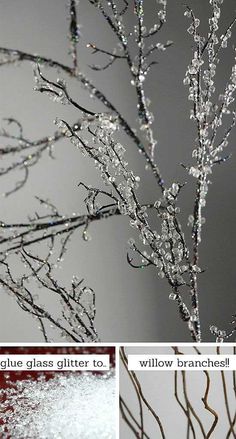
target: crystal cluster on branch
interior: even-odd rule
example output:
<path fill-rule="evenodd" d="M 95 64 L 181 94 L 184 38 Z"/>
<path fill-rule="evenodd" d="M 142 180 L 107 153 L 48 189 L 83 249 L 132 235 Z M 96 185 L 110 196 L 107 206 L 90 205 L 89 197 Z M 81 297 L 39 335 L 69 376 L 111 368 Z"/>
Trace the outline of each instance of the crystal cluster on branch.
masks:
<path fill-rule="evenodd" d="M 212 9 L 212 15 L 209 21 L 209 32 L 206 38 L 199 33 L 200 20 L 195 17 L 193 10 L 187 8 L 185 15 L 191 20 L 191 24 L 188 30 L 194 41 L 193 58 L 188 68 L 185 76 L 184 83 L 189 89 L 189 99 L 192 104 L 190 118 L 195 122 L 197 134 L 195 145 L 192 154 L 195 163 L 187 168 L 190 175 L 197 179 L 197 188 L 194 215 L 189 217 L 189 222 L 192 226 L 192 230 L 194 238 L 197 244 L 201 241 L 201 229 L 206 219 L 202 216 L 202 209 L 206 204 L 206 198 L 212 172 L 215 165 L 224 162 L 228 157 L 224 155 L 224 149 L 228 144 L 228 138 L 235 123 L 236 119 L 236 115 L 231 106 L 235 99 L 234 95 L 236 88 L 236 64 L 233 65 L 231 74 L 228 80 L 223 93 L 219 95 L 217 100 L 215 83 L 216 77 L 217 67 L 220 61 L 220 52 L 227 46 L 226 42 L 231 38 L 231 30 L 235 21 L 234 19 L 223 35 L 219 36 L 219 21 L 221 13 L 220 5 L 224 2 L 214 0 L 210 1 Z M 219 134 L 220 128 L 223 124 L 228 124 L 228 128 L 223 136 Z M 231 117 L 230 122 L 224 121 L 225 116 Z"/>

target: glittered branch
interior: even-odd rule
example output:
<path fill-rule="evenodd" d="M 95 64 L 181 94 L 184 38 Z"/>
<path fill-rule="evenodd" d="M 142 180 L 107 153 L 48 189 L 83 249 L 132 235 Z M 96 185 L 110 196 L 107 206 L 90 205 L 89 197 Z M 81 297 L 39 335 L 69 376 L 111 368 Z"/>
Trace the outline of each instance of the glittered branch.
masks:
<path fill-rule="evenodd" d="M 28 222 L 16 223 L 0 223 L 0 227 L 3 233 L 9 231 L 7 235 L 1 237 L 0 242 L 2 249 L 1 253 L 16 251 L 24 247 L 28 247 L 34 244 L 49 240 L 56 237 L 69 234 L 73 231 L 75 231 L 80 228 L 86 227 L 93 222 L 108 218 L 114 216 L 121 214 L 116 206 L 106 208 L 102 209 L 97 213 L 94 213 L 86 215 L 80 215 L 74 214 L 71 216 L 65 216 L 57 214 L 49 215 L 47 221 L 43 220 L 44 217 L 38 214 Z M 3 245 L 6 245 L 6 250 L 3 250 Z"/>
<path fill-rule="evenodd" d="M 144 36 L 145 36 L 143 23 L 144 15 L 143 2 L 134 0 L 135 5 L 134 12 L 137 18 L 138 25 L 135 28 L 135 42 L 137 46 L 137 61 L 132 59 L 131 52 L 129 49 L 129 38 L 124 26 L 122 18 L 118 12 L 115 2 L 111 1 L 112 16 L 108 15 L 101 2 L 94 2 L 93 0 L 89 0 L 100 12 L 117 38 L 123 51 L 122 58 L 126 59 L 127 64 L 131 75 L 131 84 L 135 87 L 138 103 L 138 115 L 141 133 L 144 135 L 148 143 L 148 147 L 145 151 L 147 161 L 151 164 L 151 168 L 155 167 L 157 171 L 156 173 L 157 181 L 162 191 L 165 184 L 164 183 L 159 170 L 154 163 L 154 152 L 156 141 L 153 136 L 153 132 L 151 127 L 153 120 L 153 116 L 148 107 L 149 103 L 147 98 L 145 96 L 143 84 L 147 74 L 152 66 L 156 64 L 156 62 L 150 62 L 148 67 L 146 63 L 147 59 L 155 49 L 164 50 L 172 44 L 172 42 L 167 42 L 166 46 L 159 43 L 150 46 L 146 54 L 144 52 L 145 43 Z M 163 23 L 165 19 L 165 14 L 166 2 L 162 2 L 164 6 L 164 11 L 162 11 L 163 19 Z M 106 53 L 106 51 L 98 50 L 97 46 L 93 45 L 94 50 Z M 116 58 L 112 58 L 111 62 L 108 66 L 114 62 Z"/>
<path fill-rule="evenodd" d="M 90 43 L 86 45 L 88 46 L 87 47 L 92 49 L 92 53 L 94 54 L 99 53 L 103 54 L 108 55 L 110 60 L 106 65 L 102 67 L 97 65 L 91 65 L 90 68 L 97 71 L 105 70 L 106 69 L 113 64 L 116 60 L 124 59 L 127 57 L 124 55 L 120 55 L 116 53 L 116 51 L 115 49 L 112 53 L 108 51 L 97 47 L 95 44 Z"/>
<path fill-rule="evenodd" d="M 189 223 L 192 227 L 193 255 L 192 265 L 198 267 L 199 263 L 199 247 L 202 237 L 202 229 L 205 222 L 202 212 L 205 206 L 208 189 L 210 182 L 209 178 L 215 165 L 223 163 L 227 160 L 228 156 L 221 156 L 223 150 L 228 144 L 228 139 L 235 124 L 235 114 L 233 111 L 233 119 L 231 124 L 220 143 L 216 144 L 216 140 L 219 129 L 222 125 L 224 115 L 231 114 L 230 106 L 234 100 L 233 96 L 236 90 L 235 75 L 235 66 L 233 66 L 231 75 L 227 83 L 223 94 L 218 97 L 222 102 L 220 106 L 212 102 L 213 95 L 216 89 L 215 84 L 215 77 L 219 60 L 218 56 L 219 52 L 218 44 L 222 48 L 227 47 L 227 41 L 231 36 L 231 31 L 234 21 L 230 24 L 228 29 L 219 42 L 218 30 L 221 11 L 219 2 L 214 1 L 210 2 L 212 10 L 212 15 L 209 21 L 209 32 L 207 37 L 201 36 L 198 30 L 200 25 L 200 21 L 195 15 L 192 9 L 187 6 L 185 14 L 192 22 L 188 30 L 194 41 L 193 58 L 187 70 L 184 82 L 189 88 L 189 100 L 193 102 L 190 117 L 195 122 L 197 131 L 197 138 L 194 151 L 192 155 L 196 162 L 193 166 L 186 168 L 189 174 L 196 179 L 196 188 L 193 212 L 189 217 Z M 198 341 L 201 341 L 201 329 L 199 309 L 198 275 L 196 272 L 191 274 L 191 294 L 194 305 L 193 310 L 195 317 L 195 326 Z"/>
<path fill-rule="evenodd" d="M 42 93 L 46 92 L 50 96 L 52 96 L 53 100 L 66 104 L 70 104 L 76 108 L 76 109 L 81 111 L 86 114 L 93 116 L 95 115 L 95 113 L 85 108 L 71 98 L 67 90 L 65 81 L 61 80 L 57 80 L 57 82 L 51 81 L 45 77 L 42 73 L 38 64 L 35 70 L 35 78 L 36 84 L 35 90 Z"/>
<path fill-rule="evenodd" d="M 236 333 L 236 314 L 234 314 L 233 316 L 232 314 L 232 319 L 230 323 L 231 327 L 232 328 L 228 330 L 224 329 L 220 329 L 214 325 L 211 325 L 210 328 L 210 332 L 215 336 L 216 340 L 216 342 L 220 342 L 220 343 L 229 339 Z"/>
<path fill-rule="evenodd" d="M 30 273 L 19 280 L 15 278 L 9 263 L 4 260 L 0 262 L 1 266 L 5 272 L 5 277 L 1 276 L 0 283 L 4 290 L 14 297 L 21 309 L 37 319 L 40 324 L 39 328 L 42 332 L 45 341 L 49 341 L 45 322 L 49 322 L 53 328 L 59 331 L 61 337 L 69 341 L 77 342 L 94 341 L 98 339 L 97 333 L 94 324 L 94 320 L 96 315 L 95 298 L 95 294 L 93 290 L 87 287 L 81 286 L 81 281 L 73 280 L 70 289 L 61 286 L 53 275 L 53 265 L 49 262 L 52 249 L 45 260 L 28 252 L 23 248 L 20 253 L 22 261 Z M 34 289 L 33 281 L 38 282 L 39 287 L 44 288 L 56 297 L 58 296 L 61 309 L 61 318 L 55 317 L 41 305 L 37 303 L 37 297 L 30 291 Z M 59 303 L 56 299 L 54 303 Z"/>
<path fill-rule="evenodd" d="M 69 10 L 70 18 L 70 26 L 69 30 L 70 34 L 70 40 L 71 46 L 70 51 L 72 58 L 74 68 L 76 72 L 76 70 L 78 66 L 77 51 L 77 45 L 79 41 L 80 37 L 80 30 L 79 26 L 77 22 L 77 7 L 76 9 L 77 4 L 77 0 L 70 0 Z"/>

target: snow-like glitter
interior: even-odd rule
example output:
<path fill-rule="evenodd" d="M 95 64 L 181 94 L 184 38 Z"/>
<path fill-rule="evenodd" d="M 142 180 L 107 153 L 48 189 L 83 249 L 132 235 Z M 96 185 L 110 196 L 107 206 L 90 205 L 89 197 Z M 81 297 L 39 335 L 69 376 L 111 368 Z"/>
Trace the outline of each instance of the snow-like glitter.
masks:
<path fill-rule="evenodd" d="M 18 381 L 0 392 L 0 398 L 5 401 L 1 403 L 0 418 L 3 423 L 0 427 L 1 438 L 28 439 L 111 439 L 115 438 L 115 380 L 113 375 L 94 375 L 85 373 L 67 375 L 59 374 L 47 381 L 43 375 L 37 380 L 28 380 Z"/>

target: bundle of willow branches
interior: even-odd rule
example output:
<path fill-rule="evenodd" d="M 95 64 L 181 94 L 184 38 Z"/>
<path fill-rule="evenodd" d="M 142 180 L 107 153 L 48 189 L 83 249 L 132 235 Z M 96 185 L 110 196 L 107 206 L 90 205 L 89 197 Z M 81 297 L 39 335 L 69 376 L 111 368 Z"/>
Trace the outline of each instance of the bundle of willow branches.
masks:
<path fill-rule="evenodd" d="M 219 437 L 227 439 L 236 436 L 236 414 L 235 410 L 236 372 L 198 370 L 200 372 L 182 371 L 168 371 L 168 383 L 171 383 L 172 395 L 169 391 L 157 390 L 156 400 L 149 388 L 159 389 L 158 383 L 162 382 L 163 372 L 135 372 L 128 369 L 127 353 L 136 353 L 135 348 L 121 348 L 120 355 L 123 367 L 121 373 L 121 388 L 123 388 L 120 398 L 121 427 L 124 435 L 123 421 L 125 423 L 132 436 L 140 439 L 165 438 L 171 437 L 174 431 L 176 437 L 184 437 L 182 431 L 186 424 L 186 438 L 201 438 L 206 439 Z M 128 387 L 124 385 L 124 374 L 126 370 L 130 383 L 133 388 L 134 400 L 128 402 Z M 187 353 L 185 348 L 176 347 L 172 348 L 174 354 L 183 355 Z M 204 353 L 196 347 L 186 349 L 193 349 L 198 356 Z M 222 353 L 219 345 L 216 349 L 216 354 L 220 355 Z M 201 397 L 196 396 L 196 389 L 202 393 Z M 232 353 L 236 354 L 236 349 L 232 347 Z M 148 382 L 153 384 L 149 386 Z"/>

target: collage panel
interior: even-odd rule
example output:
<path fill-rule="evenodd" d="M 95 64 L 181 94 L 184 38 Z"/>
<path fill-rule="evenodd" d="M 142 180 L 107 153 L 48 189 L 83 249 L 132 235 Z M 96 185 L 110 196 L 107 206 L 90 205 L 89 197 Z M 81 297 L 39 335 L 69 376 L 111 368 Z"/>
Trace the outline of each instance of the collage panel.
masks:
<path fill-rule="evenodd" d="M 0 347 L 0 439 L 186 439 L 236 439 L 236 401 L 235 208 L 236 72 L 236 19 L 235 0 L 173 0 L 0 0 Z"/>
<path fill-rule="evenodd" d="M 233 44 L 235 37 L 235 0 L 191 0 L 186 8 L 178 0 L 42 0 L 9 0 L 0 2 L 0 73 L 1 167 L 0 276 L 1 296 L 0 319 L 0 342 L 36 343 L 41 341 L 68 342 L 177 342 L 196 342 L 233 341 L 236 335 L 230 319 L 235 312 L 235 255 L 234 248 L 236 212 L 232 201 L 235 197 L 235 157 L 232 152 L 235 141 L 235 53 Z"/>
<path fill-rule="evenodd" d="M 0 347 L 0 438 L 5 439 L 91 439 L 97 438 L 106 439 L 116 439 L 116 390 L 115 351 L 114 347 L 28 347 Z"/>
<path fill-rule="evenodd" d="M 120 347 L 120 438 L 125 439 L 137 438 L 148 439 L 167 439 L 171 438 L 192 439 L 208 438 L 215 439 L 226 439 L 236 436 L 236 410 L 235 406 L 236 388 L 236 347 L 230 346 L 188 346 L 166 346 L 150 347 L 146 346 L 138 347 L 132 346 Z"/>

